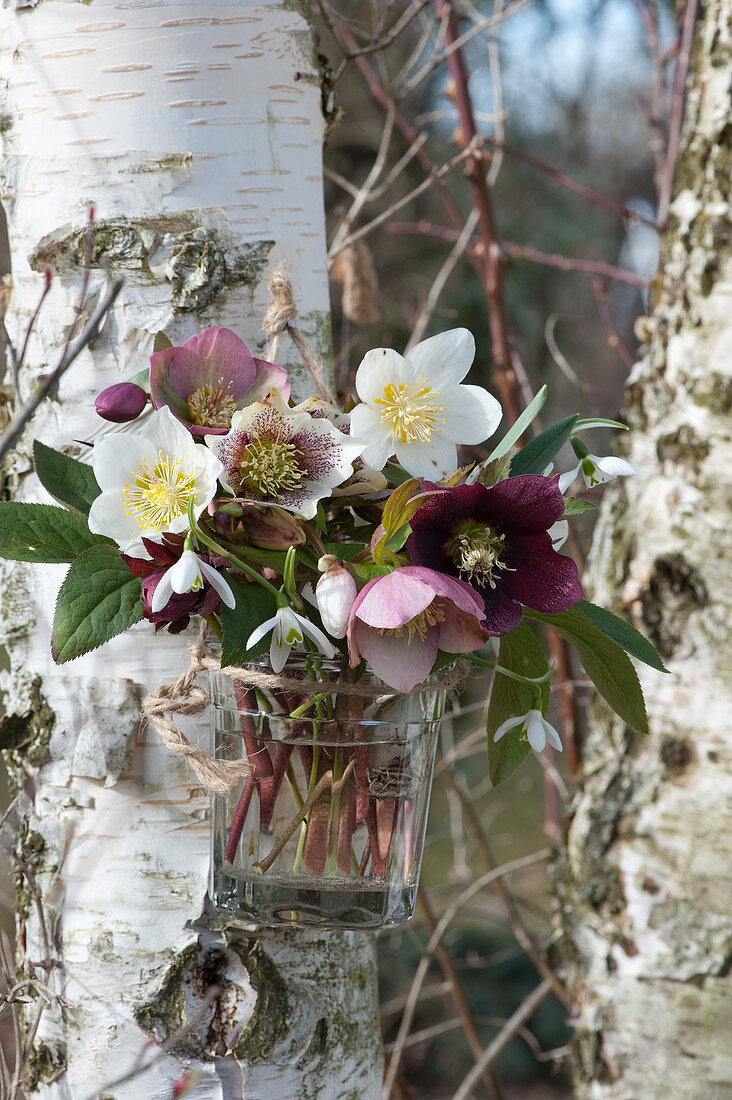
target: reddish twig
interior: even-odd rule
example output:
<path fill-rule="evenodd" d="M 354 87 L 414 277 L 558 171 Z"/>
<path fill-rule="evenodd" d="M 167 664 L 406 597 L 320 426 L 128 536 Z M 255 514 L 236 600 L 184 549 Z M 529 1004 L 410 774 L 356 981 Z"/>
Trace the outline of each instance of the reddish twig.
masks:
<path fill-rule="evenodd" d="M 468 1001 L 449 954 L 443 943 L 438 941 L 435 948 L 435 956 L 450 988 L 450 994 L 460 1017 L 462 1027 L 474 1058 L 479 1059 L 485 1052 L 479 1036 Z M 434 915 L 423 890 L 417 896 L 417 908 L 430 936 L 434 935 L 437 925 Z M 490 1097 L 494 1100 L 501 1100 L 501 1095 L 497 1084 L 491 1073 L 487 1069 L 481 1076 Z"/>
<path fill-rule="evenodd" d="M 543 252 L 530 246 L 522 245 L 502 239 L 499 248 L 500 253 L 519 259 L 566 271 L 577 271 L 585 274 L 598 276 L 644 288 L 649 285 L 650 280 L 634 272 L 597 260 L 567 257 L 562 255 Z M 449 227 L 436 225 L 425 220 L 414 222 L 388 222 L 384 227 L 385 231 L 391 235 L 411 234 L 431 237 L 451 242 L 456 241 L 459 235 L 457 231 Z M 477 237 L 471 241 L 472 247 L 481 245 Z"/>
<path fill-rule="evenodd" d="M 623 360 L 629 371 L 634 366 L 635 358 L 620 336 L 612 319 L 608 306 L 608 296 L 606 287 L 602 279 L 596 278 L 593 282 L 593 287 L 601 320 L 606 332 L 608 346 L 615 349 Z"/>
<path fill-rule="evenodd" d="M 495 370 L 495 379 L 508 425 L 516 421 L 521 411 L 520 392 L 513 369 L 503 271 L 498 250 L 499 238 L 491 194 L 486 177 L 486 157 L 476 151 L 468 159 L 466 169 L 472 187 L 474 202 L 479 215 L 479 229 L 484 252 L 483 259 L 483 280 L 487 301 L 491 347 Z M 477 134 L 464 59 L 461 48 L 453 48 L 446 58 L 452 84 L 452 94 L 457 108 L 460 125 L 455 138 L 461 148 L 467 148 L 476 140 Z M 459 18 L 447 0 L 436 0 L 436 11 L 440 18 L 446 17 L 445 42 L 447 49 L 454 46 L 459 37 Z"/>
<path fill-rule="evenodd" d="M 663 175 L 658 202 L 658 225 L 664 231 L 666 226 L 673 182 L 678 155 L 683 116 L 685 91 L 698 6 L 698 0 L 687 0 L 683 15 L 679 49 L 674 77 L 670 112 L 668 142 Z"/>

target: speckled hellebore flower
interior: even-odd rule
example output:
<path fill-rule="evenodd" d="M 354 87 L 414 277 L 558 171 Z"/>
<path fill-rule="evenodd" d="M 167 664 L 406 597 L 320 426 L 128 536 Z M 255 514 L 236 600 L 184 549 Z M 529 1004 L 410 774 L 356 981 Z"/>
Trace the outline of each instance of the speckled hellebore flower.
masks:
<path fill-rule="evenodd" d="M 152 403 L 157 409 L 167 405 L 176 417 L 199 439 L 208 434 L 225 434 L 229 429 L 235 412 L 254 402 L 261 401 L 273 387 L 281 391 L 285 398 L 289 397 L 290 388 L 286 372 L 274 364 L 254 358 L 242 340 L 228 328 L 210 327 L 178 347 L 167 348 L 153 354 L 150 360 L 150 386 Z"/>
<path fill-rule="evenodd" d="M 223 465 L 222 483 L 236 498 L 246 502 L 279 506 L 310 520 L 316 515 L 318 500 L 328 496 L 332 488 L 347 479 L 353 471 L 352 461 L 361 454 L 365 444 L 340 432 L 325 418 L 314 419 L 309 413 L 290 410 L 279 392 L 273 389 L 265 400 L 233 414 L 230 432 L 224 436 L 206 436 L 206 443 Z"/>
<path fill-rule="evenodd" d="M 207 448 L 198 445 L 167 407 L 152 414 L 140 432 L 105 435 L 95 441 L 92 458 L 92 467 L 102 493 L 92 502 L 88 521 L 91 532 L 109 536 L 125 551 L 148 557 L 142 538 L 158 541 L 164 533 L 180 533 L 189 529 L 188 506 L 191 496 L 196 519 L 217 493 L 217 480 L 223 469 L 220 462 Z"/>
<path fill-rule="evenodd" d="M 484 628 L 493 636 L 505 635 L 516 627 L 522 618 L 521 604 L 541 612 L 561 612 L 584 597 L 573 559 L 555 552 L 549 530 L 563 515 L 565 504 L 558 485 L 558 476 L 522 475 L 506 479 L 489 488 L 477 484 L 456 486 L 437 493 L 426 501 L 411 520 L 412 532 L 407 542 L 407 550 L 414 563 L 462 578 L 480 594 L 485 604 Z"/>
<path fill-rule="evenodd" d="M 419 566 L 406 566 L 368 582 L 357 596 L 351 609 L 347 632 L 351 667 L 355 667 L 363 657 L 379 678 L 398 691 L 409 691 L 427 677 L 434 663 L 438 649 L 455 654 L 470 652 L 482 646 L 489 635 L 479 626 L 485 610 L 481 599 L 465 582 Z"/>
<path fill-rule="evenodd" d="M 533 708 L 524 714 L 516 717 L 509 718 L 499 726 L 495 732 L 493 740 L 497 743 L 509 730 L 519 727 L 521 731 L 520 736 L 525 738 L 536 752 L 541 752 L 545 747 L 547 742 L 558 751 L 563 751 L 563 746 L 559 735 L 555 729 L 543 716 L 540 709 Z"/>
<path fill-rule="evenodd" d="M 502 411 L 498 402 L 482 387 L 460 384 L 472 365 L 475 353 L 475 339 L 467 329 L 458 328 L 420 342 L 404 356 L 388 348 L 373 349 L 367 353 L 357 371 L 355 385 L 361 402 L 351 412 L 351 430 L 354 435 L 370 441 L 362 456 L 363 463 L 379 471 L 393 453 L 402 466 L 412 476 L 436 480 L 454 471 L 458 467 L 457 444 L 479 444 L 491 436 L 501 420 Z"/>

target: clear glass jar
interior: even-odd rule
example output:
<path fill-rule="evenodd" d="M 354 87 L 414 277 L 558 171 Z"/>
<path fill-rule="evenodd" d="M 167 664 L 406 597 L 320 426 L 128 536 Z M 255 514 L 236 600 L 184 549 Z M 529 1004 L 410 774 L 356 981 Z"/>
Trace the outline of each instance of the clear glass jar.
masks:
<path fill-rule="evenodd" d="M 220 916 L 229 923 L 368 929 L 404 923 L 413 914 L 428 811 L 436 746 L 446 693 L 439 686 L 408 695 L 374 693 L 372 677 L 366 679 L 367 694 L 343 694 L 334 689 L 343 673 L 337 662 L 317 661 L 317 669 L 303 657 L 292 657 L 283 674 L 306 677 L 298 691 L 246 686 L 218 672 L 211 672 L 209 685 L 215 757 L 220 760 L 247 758 L 253 767 L 248 777 L 228 797 L 214 797 L 211 896 Z M 252 666 L 265 673 L 269 666 L 263 661 Z"/>

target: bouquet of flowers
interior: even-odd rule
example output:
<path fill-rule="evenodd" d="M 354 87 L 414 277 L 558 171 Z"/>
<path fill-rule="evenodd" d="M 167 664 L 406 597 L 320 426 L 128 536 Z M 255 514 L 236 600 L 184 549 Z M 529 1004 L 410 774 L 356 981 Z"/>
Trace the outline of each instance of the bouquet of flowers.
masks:
<path fill-rule="evenodd" d="M 490 770 L 494 784 L 507 777 L 530 751 L 563 744 L 546 717 L 553 669 L 528 621 L 549 624 L 576 649 L 587 675 L 622 720 L 639 731 L 648 730 L 642 693 L 629 655 L 662 669 L 654 647 L 626 622 L 584 599 L 576 564 L 560 551 L 572 517 L 593 505 L 564 493 L 581 473 L 588 487 L 634 471 L 627 462 L 591 455 L 578 433 L 612 421 L 565 418 L 516 447 L 546 399 L 543 390 L 485 458 L 460 465 L 458 445 L 477 446 L 494 436 L 503 415 L 499 403 L 483 388 L 463 383 L 476 354 L 473 336 L 460 328 L 424 340 L 403 356 L 385 347 L 367 352 L 355 376 L 356 400 L 345 410 L 315 395 L 293 406 L 286 371 L 254 357 L 234 332 L 213 326 L 176 348 L 159 333 L 147 372 L 98 394 L 96 410 L 110 422 L 140 424 L 104 433 L 94 442 L 90 463 L 35 442 L 36 472 L 44 488 L 61 504 L 0 503 L 0 555 L 19 561 L 71 563 L 57 599 L 51 642 L 54 659 L 61 664 L 92 650 L 143 619 L 176 634 L 198 614 L 221 644 L 221 666 L 241 668 L 269 653 L 265 678 L 237 685 L 235 705 L 249 763 L 237 810 L 227 821 L 222 866 L 232 868 L 253 794 L 259 793 L 258 837 L 272 831 L 274 801 L 287 780 L 293 792 L 292 820 L 253 865 L 261 874 L 301 828 L 293 865 L 362 876 L 370 858 L 372 874 L 385 876 L 393 850 L 397 801 L 415 830 L 403 755 L 368 762 L 364 749 L 342 750 L 323 733 L 341 720 L 356 729 L 365 717 L 375 726 L 393 698 L 417 695 L 459 661 L 494 669 L 487 729 Z M 554 458 L 568 440 L 578 459 L 574 470 L 552 473 Z M 363 692 L 355 715 L 352 692 L 368 673 L 380 687 Z M 368 826 L 367 846 L 356 854 L 351 843 L 359 822 Z M 297 740 L 310 724 L 321 739 L 307 751 Z M 279 720 L 288 726 L 278 743 L 266 741 Z M 412 841 L 399 858 L 407 870 L 415 860 Z M 303 776 L 291 770 L 295 746 L 302 757 Z M 286 680 L 294 660 L 305 681 Z"/>
<path fill-rule="evenodd" d="M 475 342 L 467 329 L 454 329 L 421 342 L 404 356 L 384 347 L 367 352 L 355 376 L 356 403 L 347 412 L 316 396 L 292 406 L 286 371 L 254 356 L 233 332 L 213 326 L 176 348 L 160 333 L 147 371 L 98 395 L 95 409 L 110 422 L 141 421 L 138 430 L 116 430 L 95 440 L 90 464 L 35 442 L 36 473 L 44 487 L 62 506 L 9 502 L 0 505 L 0 556 L 23 561 L 72 563 L 58 595 L 51 645 L 58 664 L 89 652 L 142 619 L 179 633 L 197 613 L 221 641 L 223 664 L 241 664 L 268 651 L 272 672 L 281 673 L 293 649 L 342 660 L 344 668 L 370 670 L 396 692 L 407 692 L 458 656 L 496 669 L 505 689 L 494 693 L 489 718 L 490 743 L 507 742 L 492 752 L 493 779 L 499 782 L 529 750 L 562 743 L 545 718 L 552 670 L 524 619 L 549 623 L 575 647 L 587 673 L 609 704 L 635 729 L 646 730 L 643 700 L 628 654 L 662 668 L 653 646 L 628 623 L 584 600 L 575 562 L 560 551 L 571 518 L 594 505 L 563 494 L 581 473 L 587 487 L 636 472 L 620 458 L 598 458 L 577 438 L 580 431 L 616 422 L 567 416 L 517 450 L 513 447 L 545 403 L 545 387 L 484 461 L 459 466 L 458 445 L 478 445 L 495 434 L 503 413 L 486 389 L 462 383 L 474 360 Z M 579 461 L 567 474 L 552 473 L 552 461 L 568 439 Z M 490 647 L 493 637 L 500 639 L 497 661 Z"/>

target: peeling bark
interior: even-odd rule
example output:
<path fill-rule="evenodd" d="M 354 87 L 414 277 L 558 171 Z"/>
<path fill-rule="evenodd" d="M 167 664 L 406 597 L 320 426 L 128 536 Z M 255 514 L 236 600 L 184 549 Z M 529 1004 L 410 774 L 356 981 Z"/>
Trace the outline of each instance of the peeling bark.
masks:
<path fill-rule="evenodd" d="M 284 264 L 295 286 L 303 332 L 322 361 L 331 362 L 321 164 L 323 128 L 316 46 L 306 4 L 238 2 L 130 4 L 45 2 L 0 13 L 2 201 L 8 217 L 13 273 L 11 332 L 21 335 L 36 304 L 46 264 L 54 270 L 52 289 L 29 347 L 21 384 L 24 395 L 56 359 L 71 324 L 83 275 L 84 227 L 92 203 L 96 222 L 88 307 L 104 293 L 106 264 L 126 283 L 101 335 L 65 376 L 57 396 L 45 403 L 4 470 L 4 493 L 18 499 L 49 502 L 32 473 L 32 437 L 72 454 L 89 454 L 81 444 L 111 428 L 94 413 L 93 398 L 104 386 L 128 378 L 147 364 L 154 334 L 162 329 L 177 343 L 211 323 L 231 327 L 262 355 L 267 274 Z M 202 919 L 209 858 L 207 801 L 182 764 L 138 726 L 139 697 L 184 668 L 189 639 L 157 635 L 144 623 L 102 649 L 61 668 L 53 667 L 48 646 L 55 597 L 65 569 L 3 562 L 0 583 L 0 632 L 10 654 L 11 672 L 4 675 L 11 768 L 19 786 L 31 765 L 33 802 L 19 844 L 41 884 L 61 965 L 51 979 L 73 1007 L 65 1022 L 46 1011 L 28 1078 L 29 1095 L 79 1100 L 131 1068 L 151 1036 L 165 1038 L 176 1025 L 196 1023 L 189 1036 L 141 1077 L 111 1089 L 116 1100 L 169 1097 L 184 1068 L 196 1067 L 200 1082 L 190 1095 L 204 1100 L 268 1097 L 370 1098 L 379 1095 L 382 1053 L 378 1024 L 373 939 L 366 934 L 265 934 L 249 939 L 210 932 Z M 38 928 L 25 897 L 20 897 L 20 944 L 29 959 L 40 958 Z M 288 362 L 299 397 L 312 390 L 301 364 Z M 212 983 L 223 992 L 219 1002 L 196 1016 Z M 208 727 L 191 731 L 205 743 Z"/>
<path fill-rule="evenodd" d="M 627 398 L 631 434 L 629 457 L 641 474 L 606 494 L 589 569 L 594 601 L 629 614 L 657 645 L 672 674 L 667 676 L 640 668 L 652 729 L 648 739 L 633 733 L 597 706 L 558 878 L 567 963 L 576 998 L 575 1080 L 577 1097 L 595 1100 L 722 1100 L 732 1096 L 732 768 L 732 590 L 730 512 L 732 501 L 732 250 L 729 203 L 732 156 L 732 5 L 729 0 L 710 0 L 698 24 L 680 161 L 653 317 L 647 321 L 649 343 L 629 379 Z"/>

